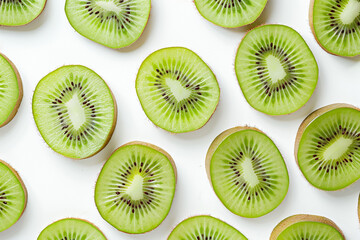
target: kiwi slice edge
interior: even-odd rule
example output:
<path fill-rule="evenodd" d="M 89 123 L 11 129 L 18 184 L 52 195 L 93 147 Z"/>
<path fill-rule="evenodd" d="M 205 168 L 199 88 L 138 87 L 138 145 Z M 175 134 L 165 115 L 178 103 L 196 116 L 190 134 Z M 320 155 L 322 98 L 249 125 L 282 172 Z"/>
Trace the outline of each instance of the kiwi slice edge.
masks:
<path fill-rule="evenodd" d="M 326 224 L 336 229 L 342 236 L 345 240 L 345 237 L 341 229 L 331 220 L 325 217 L 315 215 L 305 214 L 297 214 L 284 219 L 279 223 L 277 225 L 273 230 L 270 236 L 270 240 L 276 240 L 281 233 L 287 228 L 294 224 L 301 222 L 316 222 Z"/>
<path fill-rule="evenodd" d="M 4 122 L 0 124 L 0 128 L 4 126 L 10 122 L 15 116 L 20 106 L 23 96 L 23 87 L 21 78 L 19 73 L 15 65 L 8 57 L 1 53 L 0 52 L 1 57 L 3 57 L 11 66 L 17 78 L 17 82 L 19 91 L 19 95 L 15 106 L 12 111 L 8 117 Z"/>
<path fill-rule="evenodd" d="M 22 211 L 15 223 L 7 228 L 7 229 L 14 225 L 22 216 L 26 209 L 28 198 L 28 194 L 27 189 L 22 179 L 17 171 L 8 163 L 0 159 L 0 164 L 2 164 L 6 166 L 14 175 L 20 184 L 23 190 L 24 194 L 24 206 Z M 4 230 L 6 230 L 5 228 Z"/>
<path fill-rule="evenodd" d="M 163 149 L 153 144 L 147 142 L 141 141 L 131 141 L 127 143 L 126 143 L 115 149 L 109 158 L 105 163 L 99 173 L 98 178 L 96 182 L 94 198 L 96 207 L 99 213 L 103 219 L 113 227 L 121 232 L 129 234 L 142 234 L 150 232 L 154 230 L 161 225 L 168 215 L 171 209 L 175 194 L 176 194 L 177 174 L 177 168 L 175 162 L 169 153 L 167 152 Z M 120 149 L 127 146 L 135 146 L 137 145 L 144 146 L 156 151 L 165 156 L 170 163 L 172 169 L 174 174 L 174 184 L 175 186 L 173 195 L 169 205 L 169 208 L 162 220 L 157 223 L 153 228 L 138 232 L 132 232 L 128 230 L 122 229 L 121 229 L 114 223 L 112 223 L 100 209 L 98 205 L 97 196 L 96 192 L 98 187 L 98 182 L 101 175 L 109 159 Z"/>

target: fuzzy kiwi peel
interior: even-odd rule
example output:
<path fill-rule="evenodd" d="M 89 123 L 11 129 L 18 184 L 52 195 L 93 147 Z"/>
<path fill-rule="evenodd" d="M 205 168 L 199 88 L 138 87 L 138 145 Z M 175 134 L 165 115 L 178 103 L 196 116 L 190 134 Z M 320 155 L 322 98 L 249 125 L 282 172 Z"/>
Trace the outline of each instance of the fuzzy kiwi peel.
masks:
<path fill-rule="evenodd" d="M 7 16 L 5 17 L 10 17 L 10 19 L 5 19 L 1 18 L 6 15 L 4 13 L 3 16 L 0 16 L 0 26 L 10 26 L 10 27 L 27 25 L 39 17 L 43 11 L 47 2 L 47 0 L 25 0 L 11 1 L 7 1 L 7 2 L 2 0 L 0 6 L 0 10 L 3 14 L 4 11 L 2 11 L 4 6 L 8 8 L 10 4 L 22 4 L 26 6 L 24 9 L 27 10 L 32 9 L 33 13 L 24 12 L 12 13 L 15 14 L 11 16 Z M 16 9 L 16 8 L 12 6 L 11 9 L 12 10 Z M 32 8 L 30 7 L 36 7 L 34 8 L 30 9 Z M 29 16 L 24 16 L 27 14 Z M 18 8 L 17 8 L 18 11 L 20 9 Z M 26 19 L 22 18 L 26 17 Z M 36 5 L 39 4 L 41 5 Z"/>
<path fill-rule="evenodd" d="M 304 172 L 303 168 L 299 162 L 299 150 L 303 136 L 308 127 L 315 121 L 320 117 L 325 114 L 334 110 L 343 109 L 352 109 L 360 112 L 360 109 L 352 105 L 344 103 L 336 103 L 328 105 L 316 110 L 310 114 L 304 119 L 299 128 L 296 136 L 295 143 L 294 153 L 297 164 L 305 177 L 313 186 L 318 188 L 322 190 L 333 191 L 339 190 L 345 188 L 349 186 L 360 178 L 360 174 L 357 178 L 353 177 L 352 181 L 350 181 L 344 185 L 343 184 L 339 185 L 335 184 L 337 186 L 330 186 L 324 185 L 320 183 L 316 183 L 314 179 L 310 179 Z M 359 161 L 356 159 L 348 160 L 347 161 L 345 157 L 346 163 L 350 164 L 354 161 Z M 357 139 L 360 135 L 360 133 L 355 133 L 359 136 L 352 141 L 359 141 Z M 342 128 L 346 131 L 346 127 L 342 126 Z M 322 171 L 325 171 L 325 167 L 323 167 Z M 359 149 L 355 146 L 355 150 Z M 335 171 L 338 167 L 336 165 Z M 330 170 L 333 170 L 332 166 Z M 340 123 L 335 123 L 338 125 Z M 315 156 L 318 157 L 320 156 Z"/>
<path fill-rule="evenodd" d="M 318 35 L 316 32 L 314 24 L 314 19 L 315 15 L 314 14 L 315 4 L 316 2 L 320 2 L 320 0 L 314 0 L 310 0 L 309 19 L 310 27 L 315 39 L 322 49 L 331 54 L 336 56 L 353 57 L 360 55 L 360 47 L 358 47 L 357 46 L 359 45 L 352 46 L 357 48 L 357 51 L 351 52 L 353 49 L 352 50 L 348 49 L 345 51 L 343 46 L 340 47 L 341 50 L 339 50 L 331 49 L 331 46 L 325 46 L 323 42 L 320 40 Z M 329 18 L 327 23 L 334 22 L 328 27 L 332 28 L 339 25 L 334 23 L 338 20 L 333 17 L 334 12 L 335 12 L 334 8 L 328 9 L 329 13 L 325 16 Z M 356 29 L 358 30 L 353 29 L 351 33 L 345 33 L 346 34 L 352 34 L 356 32 L 354 31 L 358 31 L 358 35 L 360 32 L 360 13 L 359 11 L 359 15 L 352 21 L 355 21 L 357 17 L 359 19 L 357 25 L 353 22 L 352 24 L 354 24 Z M 333 8 L 337 4 L 338 6 L 335 7 L 340 7 L 339 2 L 337 1 L 331 1 L 333 2 L 321 0 L 322 1 L 327 4 L 333 4 Z M 334 44 L 337 46 L 341 45 L 343 43 L 336 43 L 338 44 Z M 336 33 L 339 34 L 344 34 L 343 32 L 338 32 Z M 360 44 L 360 40 L 358 40 L 357 44 Z M 338 27 L 334 31 L 338 31 Z M 326 29 L 327 32 L 330 29 Z M 329 39 L 328 42 L 332 42 Z M 349 30 L 342 30 L 344 31 L 348 31 Z M 332 31 L 335 29 L 331 29 Z M 351 0 L 348 2 L 349 3 Z M 352 43 L 355 44 L 357 43 Z"/>
<path fill-rule="evenodd" d="M 0 229 L 0 233 L 1 232 L 9 228 L 15 224 L 22 216 L 26 208 L 28 199 L 28 194 L 27 189 L 22 179 L 16 170 L 10 165 L 6 162 L 0 159 L 0 164 L 2 164 L 8 168 L 17 180 L 21 186 L 24 196 L 24 203 L 22 207 L 21 213 L 11 225 L 3 229 Z M 1 194 L 0 197 L 0 203 L 3 203 L 3 199 Z M 2 184 L 3 183 L 0 183 L 0 187 Z M 0 207 L 0 208 L 2 207 L 1 204 Z M 1 219 L 1 214 L 0 217 Z M 9 180 L 8 178 L 7 180 Z M 1 213 L 1 209 L 0 211 Z"/>
<path fill-rule="evenodd" d="M 208 178 L 213 189 L 220 201 L 233 213 L 240 216 L 250 218 L 254 218 L 262 216 L 272 211 L 279 206 L 287 194 L 289 183 L 289 179 L 286 165 L 280 152 L 272 140 L 264 133 L 257 128 L 245 126 L 239 126 L 227 130 L 221 133 L 211 144 L 207 153 L 205 164 Z M 271 172 L 270 176 L 268 172 Z M 239 191 L 238 193 L 233 193 Z"/>
<path fill-rule="evenodd" d="M 331 220 L 325 217 L 315 215 L 303 214 L 297 214 L 299 215 L 294 215 L 287 218 L 281 221 L 273 230 L 270 236 L 270 240 L 277 240 L 280 234 L 289 227 L 297 223 L 305 222 L 314 223 L 320 223 L 325 224 L 333 228 L 340 233 L 343 239 L 344 240 L 345 240 L 345 237 L 343 233 L 339 227 Z"/>
<path fill-rule="evenodd" d="M 47 144 L 56 152 L 73 159 L 84 159 L 93 156 L 104 148 L 110 140 L 116 125 L 117 117 L 117 106 L 115 98 L 111 90 L 104 80 L 94 71 L 82 65 L 66 65 L 53 71 L 40 80 L 36 87 L 33 98 L 32 106 L 34 119 L 41 135 Z"/>
<path fill-rule="evenodd" d="M 5 55 L 0 53 L 0 57 L 3 57 L 11 66 L 15 74 L 17 79 L 18 91 L 18 97 L 15 105 L 12 111 L 4 122 L 0 123 L 0 128 L 4 126 L 10 122 L 13 119 L 17 112 L 21 103 L 23 96 L 23 90 L 22 81 L 19 73 L 16 67 L 10 59 L 5 56 Z"/>
<path fill-rule="evenodd" d="M 166 218 L 170 210 L 173 200 L 175 192 L 177 177 L 176 165 L 172 157 L 164 150 L 152 144 L 140 141 L 134 141 L 125 144 L 116 149 L 104 165 L 99 175 L 95 189 L 95 202 L 98 210 L 103 219 L 119 231 L 131 234 L 140 234 L 152 231 L 160 225 Z M 116 184 L 118 188 L 114 189 L 114 182 L 109 182 L 114 178 L 118 179 Z M 141 176 L 141 191 L 139 185 L 138 176 Z M 116 218 L 108 215 L 116 215 Z M 110 198 L 112 199 L 109 203 Z"/>
<path fill-rule="evenodd" d="M 63 229 L 59 230 L 59 224 L 62 228 L 61 224 L 66 224 L 70 222 L 72 222 L 71 230 L 75 229 L 79 231 L 72 234 L 77 234 L 76 236 L 76 240 L 78 239 L 80 233 L 81 234 L 86 234 L 82 236 L 81 237 L 80 235 L 81 239 L 92 240 L 105 240 L 107 239 L 101 230 L 95 225 L 89 221 L 84 219 L 78 218 L 66 218 L 55 221 L 42 230 L 37 239 L 38 240 L 46 240 L 54 238 L 59 239 L 60 236 L 62 240 L 73 240 L 71 239 L 73 238 L 69 239 L 69 236 L 64 236 L 61 234 L 66 234 L 69 229 Z M 75 228 L 81 226 L 79 225 L 83 225 L 79 228 L 84 227 L 82 228 L 87 227 L 87 231 L 91 231 L 91 233 L 87 232 L 83 229 L 77 229 Z M 89 236 L 86 235 L 88 234 Z"/>

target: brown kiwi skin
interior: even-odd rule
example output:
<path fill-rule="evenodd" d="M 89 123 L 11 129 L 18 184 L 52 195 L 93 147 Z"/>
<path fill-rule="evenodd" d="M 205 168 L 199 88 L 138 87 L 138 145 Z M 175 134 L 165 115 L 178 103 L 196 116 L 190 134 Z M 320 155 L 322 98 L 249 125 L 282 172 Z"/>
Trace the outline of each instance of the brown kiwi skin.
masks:
<path fill-rule="evenodd" d="M 296 135 L 294 153 L 296 162 L 299 168 L 300 168 L 298 161 L 298 150 L 299 146 L 302 136 L 306 129 L 309 124 L 318 117 L 323 114 L 329 111 L 339 108 L 351 108 L 360 111 L 360 109 L 352 105 L 345 103 L 334 103 L 336 104 L 331 104 L 318 109 L 314 111 L 305 118 L 301 124 Z M 344 188 L 340 189 L 335 191 L 338 191 L 344 189 Z"/>
<path fill-rule="evenodd" d="M 189 50 L 193 53 L 198 56 L 203 63 L 206 64 L 213 74 L 218 84 L 217 84 L 219 88 L 219 97 L 218 102 L 214 110 L 208 120 L 200 127 L 191 131 L 184 132 L 180 133 L 171 132 L 167 130 L 162 128 L 151 121 L 149 117 L 144 110 L 144 109 L 140 101 L 140 99 L 139 101 L 144 113 L 147 117 L 150 122 L 158 128 L 162 129 L 167 132 L 168 132 L 172 135 L 185 134 L 183 133 L 193 132 L 198 130 L 204 127 L 210 120 L 213 116 L 217 109 L 219 105 L 221 96 L 221 89 L 219 83 L 215 74 L 210 66 L 196 53 L 190 49 L 186 48 L 185 49 Z M 177 48 L 185 48 L 183 47 L 178 46 L 174 46 L 172 47 L 168 47 L 159 49 L 153 52 L 146 57 L 143 61 L 139 68 L 140 69 L 146 59 L 153 54 L 159 51 L 164 49 Z M 135 88 L 138 99 L 139 99 L 139 94 L 138 93 L 136 89 L 136 80 L 135 82 Z M 136 77 L 137 80 L 140 73 L 139 70 Z"/>
<path fill-rule="evenodd" d="M 123 147 L 133 145 L 140 145 L 149 147 L 158 151 L 167 157 L 171 164 L 173 168 L 175 177 L 175 186 L 177 183 L 177 170 L 176 165 L 171 155 L 161 148 L 157 146 L 150 143 L 145 142 L 141 141 L 132 141 L 122 145 L 113 151 L 113 153 L 109 156 L 111 156 L 118 150 Z M 162 222 L 156 227 L 155 228 L 143 233 L 133 233 L 125 232 L 124 233 L 132 235 L 141 235 L 150 232 L 154 230 L 161 225 L 161 224 L 166 218 L 169 215 L 167 215 Z M 106 163 L 107 162 L 105 162 L 98 176 L 98 178 L 103 169 Z M 175 198 L 176 191 L 175 189 L 175 193 L 174 196 Z M 95 194 L 94 196 L 94 202 L 95 200 Z M 115 229 L 119 230 L 115 227 L 114 225 Z M 123 232 L 123 231 L 118 230 L 121 232 Z"/>
<path fill-rule="evenodd" d="M 102 77 L 93 70 L 89 68 L 92 71 L 98 76 L 101 78 L 108 88 L 111 94 L 114 104 L 114 113 L 113 124 L 107 137 L 107 138 L 104 143 L 99 149 L 98 151 L 90 155 L 83 158 L 73 158 L 68 156 L 62 155 L 62 154 L 55 151 L 57 153 L 64 157 L 69 158 L 75 160 L 81 160 L 89 158 L 95 155 L 105 148 L 106 144 L 107 145 L 111 138 L 115 129 L 117 121 L 117 113 L 118 115 L 117 104 L 116 99 L 110 87 L 109 86 Z M 81 66 L 85 67 L 86 66 L 80 65 L 63 65 L 66 66 Z M 43 139 L 44 139 L 44 137 L 40 131 L 39 132 Z M 52 73 L 51 71 L 48 75 Z M 55 72 L 58 68 L 55 70 L 54 70 Z M 44 77 L 43 77 L 44 79 L 47 75 Z M 39 81 L 38 85 L 40 83 Z"/>
<path fill-rule="evenodd" d="M 1 163 L 8 167 L 16 177 L 20 183 L 22 187 L 24 190 L 25 201 L 24 202 L 24 208 L 20 216 L 17 221 L 19 221 L 19 220 L 22 216 L 26 208 L 28 199 L 28 194 L 27 189 L 23 181 L 17 171 L 10 165 L 6 162 L 0 159 L 0 163 Z"/>
<path fill-rule="evenodd" d="M 50 224 L 50 225 L 57 222 L 64 220 L 71 220 L 69 219 L 80 220 L 86 222 L 90 224 L 94 227 L 100 232 L 101 232 L 104 236 L 106 240 L 107 238 L 105 235 L 96 225 L 89 221 L 84 219 L 78 218 L 62 218 L 64 219 L 60 219 Z"/>
<path fill-rule="evenodd" d="M 19 91 L 19 95 L 15 106 L 8 118 L 1 124 L 0 123 L 0 128 L 4 126 L 10 122 L 15 116 L 20 106 L 23 96 L 23 87 L 21 78 L 19 73 L 16 67 L 12 61 L 7 57 L 3 54 L 0 53 L 0 55 L 6 59 L 8 61 L 15 73 L 16 74 Z"/>
<path fill-rule="evenodd" d="M 344 239 L 345 239 L 345 237 L 343 233 L 339 227 L 331 220 L 325 217 L 315 215 L 303 214 L 297 214 L 299 215 L 294 215 L 287 218 L 281 221 L 273 230 L 270 236 L 270 240 L 276 240 L 281 233 L 287 228 L 292 225 L 296 223 L 303 222 L 317 222 L 326 224 L 333 227 L 338 231 L 339 231 Z"/>
<path fill-rule="evenodd" d="M 27 23 L 19 25 L 12 26 L 4 25 L 0 25 L 0 26 L 9 27 L 18 27 L 25 26 L 31 23 L 37 19 L 42 13 L 44 10 L 47 3 L 47 0 L 46 0 L 44 6 L 41 11 L 34 19 Z"/>

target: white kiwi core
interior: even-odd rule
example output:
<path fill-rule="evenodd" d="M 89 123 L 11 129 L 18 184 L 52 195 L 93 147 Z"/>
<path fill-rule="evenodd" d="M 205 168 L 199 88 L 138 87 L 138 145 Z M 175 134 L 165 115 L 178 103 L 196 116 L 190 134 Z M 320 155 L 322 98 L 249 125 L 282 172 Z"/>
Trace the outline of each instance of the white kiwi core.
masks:
<path fill-rule="evenodd" d="M 259 185 L 259 180 L 255 172 L 252 162 L 251 158 L 248 157 L 247 156 L 241 164 L 242 172 L 244 179 L 251 187 L 255 187 L 258 183 Z"/>
<path fill-rule="evenodd" d="M 285 78 L 286 74 L 284 68 L 279 59 L 271 54 L 266 57 L 266 63 L 270 78 L 272 83 L 276 83 L 281 80 Z"/>
<path fill-rule="evenodd" d="M 191 93 L 191 90 L 188 89 L 183 86 L 182 85 L 179 81 L 170 78 L 166 78 L 165 81 L 166 85 L 170 88 L 171 93 L 174 95 L 175 99 L 179 102 L 190 97 Z"/>
<path fill-rule="evenodd" d="M 343 24 L 349 24 L 353 23 L 356 18 L 360 15 L 360 2 L 356 0 L 349 0 L 345 7 L 341 13 L 340 16 L 340 20 L 341 20 Z"/>
<path fill-rule="evenodd" d="M 352 139 L 347 138 L 343 136 L 341 136 L 333 142 L 326 146 L 325 147 L 326 150 L 323 152 L 323 156 L 325 160 L 335 160 L 339 158 L 345 154 L 348 150 L 351 145 L 352 145 L 353 141 Z"/>
<path fill-rule="evenodd" d="M 130 196 L 133 201 L 134 199 L 134 201 L 143 199 L 143 183 L 144 181 L 142 176 L 138 174 L 136 174 L 130 183 L 125 192 L 126 192 L 126 194 Z"/>
<path fill-rule="evenodd" d="M 73 124 L 74 129 L 78 130 L 84 124 L 86 120 L 85 111 L 79 99 L 77 94 L 74 94 L 72 98 L 68 101 L 65 103 L 66 109 L 67 107 L 68 114 L 72 124 Z"/>

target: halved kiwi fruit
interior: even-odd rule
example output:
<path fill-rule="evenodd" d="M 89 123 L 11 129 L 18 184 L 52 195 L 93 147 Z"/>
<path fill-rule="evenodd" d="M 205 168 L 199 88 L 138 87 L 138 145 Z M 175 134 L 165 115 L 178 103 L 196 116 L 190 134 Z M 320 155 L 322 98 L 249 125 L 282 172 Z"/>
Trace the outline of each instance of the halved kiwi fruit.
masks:
<path fill-rule="evenodd" d="M 259 17 L 266 5 L 267 0 L 194 0 L 196 6 L 201 15 L 206 19 L 211 22 L 222 27 L 233 28 L 242 26 L 247 25 L 255 21 Z"/>
<path fill-rule="evenodd" d="M 219 219 L 210 216 L 204 215 L 199 215 L 201 216 L 196 216 L 186 219 L 177 225 L 171 233 L 168 238 L 168 240 L 228 240 L 232 239 L 241 240 L 248 240 L 245 236 L 233 227 Z"/>
<path fill-rule="evenodd" d="M 147 24 L 150 13 L 151 4 L 151 0 L 81 0 L 66 0 L 65 9 L 66 15 L 73 28 L 79 33 L 85 37 L 96 42 L 111 48 L 122 48 L 130 45 L 140 37 Z"/>
<path fill-rule="evenodd" d="M 304 239 L 313 240 L 345 240 L 343 233 L 335 223 L 329 219 L 321 216 L 300 214 L 298 215 L 294 215 L 285 219 L 278 224 L 274 229 L 270 236 L 270 240 L 306 240 Z"/>
<path fill-rule="evenodd" d="M 307 180 L 314 186 L 320 189 L 330 191 L 342 189 L 348 186 L 360 178 L 360 109 L 348 104 L 332 104 L 319 109 L 310 114 L 302 123 L 299 128 L 296 138 L 295 147 L 295 157 L 299 167 Z"/>
<path fill-rule="evenodd" d="M 255 28 L 247 33 L 240 44 L 237 53 L 235 63 L 235 69 L 238 81 L 245 98 L 250 105 L 257 110 L 270 115 L 282 115 L 291 113 L 299 109 L 309 100 L 315 89 L 318 79 L 318 67 L 315 59 L 311 51 L 306 43 L 299 33 L 287 26 L 281 25 L 264 25 Z"/>
<path fill-rule="evenodd" d="M 144 233 L 152 230 L 159 226 L 169 213 L 175 193 L 176 179 L 176 169 L 175 164 L 171 157 L 168 153 L 154 145 L 142 142 L 130 142 L 117 149 L 111 156 L 105 164 L 97 180 L 95 191 L 95 202 L 101 216 L 109 223 L 117 229 L 123 232 L 135 234 Z"/>
<path fill-rule="evenodd" d="M 0 159 L 0 232 L 1 232 L 9 228 L 13 225 L 19 220 L 23 213 L 26 207 L 27 201 L 27 191 L 25 186 L 22 180 L 16 171 L 8 164 Z"/>
<path fill-rule="evenodd" d="M 36 240 L 106 240 L 106 238 L 102 232 L 94 225 L 86 220 L 75 218 L 65 218 L 67 219 L 62 219 L 51 224 L 44 229 L 40 234 Z"/>
<path fill-rule="evenodd" d="M 11 121 L 16 114 L 20 105 L 23 95 L 22 82 L 19 74 L 14 64 L 4 55 L 0 54 L 0 127 L 4 126 Z"/>
<path fill-rule="evenodd" d="M 334 55 L 350 57 L 360 55 L 360 0 L 311 0 L 310 9 L 310 25 L 313 33 L 317 41 L 324 50 Z"/>
<path fill-rule="evenodd" d="M 46 4 L 46 0 L 0 0 L 0 25 L 11 26 L 18 26 L 28 24 L 39 16 L 43 10 Z"/>
<path fill-rule="evenodd" d="M 55 151 L 67 157 L 75 159 L 81 159 L 89 157 L 100 151 L 109 141 L 115 128 L 117 116 L 117 110 L 116 103 L 111 91 L 102 78 L 89 68 L 78 65 L 69 65 L 61 67 L 45 76 L 38 84 L 34 93 L 32 106 L 34 119 L 41 135 L 49 146 Z"/>
<path fill-rule="evenodd" d="M 146 58 L 142 64 L 139 70 L 136 81 L 136 89 L 139 100 L 145 113 L 154 124 L 170 132 L 177 133 L 189 132 L 200 128 L 208 122 L 215 110 L 219 102 L 220 92 L 219 86 L 215 76 L 211 70 L 201 58 L 189 49 L 180 47 L 172 47 L 158 50 Z"/>
<path fill-rule="evenodd" d="M 222 133 L 212 142 L 207 153 L 206 160 L 206 168 L 209 180 L 216 194 L 223 204 L 233 213 L 244 217 L 253 218 L 262 216 L 268 213 L 277 207 L 283 200 L 287 193 L 289 185 L 289 179 L 287 169 L 283 158 L 277 147 L 270 138 L 258 129 L 249 127 L 236 127 L 227 130 Z"/>

